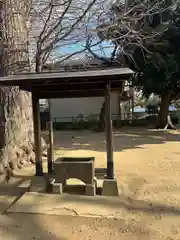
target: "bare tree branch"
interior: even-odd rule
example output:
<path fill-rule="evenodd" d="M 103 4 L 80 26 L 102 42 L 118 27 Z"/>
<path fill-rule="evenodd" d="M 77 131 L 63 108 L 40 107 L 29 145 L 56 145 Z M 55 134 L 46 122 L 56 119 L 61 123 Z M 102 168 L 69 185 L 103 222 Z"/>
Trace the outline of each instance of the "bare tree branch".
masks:
<path fill-rule="evenodd" d="M 31 12 L 30 29 L 30 33 L 32 41 L 30 41 L 31 45 L 30 49 L 31 53 L 31 63 L 36 62 L 36 65 L 44 65 L 46 61 L 54 55 L 55 58 L 57 54 L 62 52 L 64 47 L 79 43 L 85 39 L 86 37 L 83 31 L 84 26 L 88 25 L 88 21 L 96 15 L 97 15 L 98 9 L 96 3 L 100 4 L 107 0 L 91 0 L 89 4 L 84 0 L 41 0 L 38 1 L 32 0 L 33 2 Z M 86 50 L 83 47 L 82 50 L 76 52 L 78 53 Z M 76 55 L 72 52 L 72 56 Z M 62 54 L 59 55 L 62 57 Z"/>
<path fill-rule="evenodd" d="M 107 10 L 104 15 L 100 16 L 98 27 L 92 27 L 89 31 L 94 34 L 97 34 L 100 38 L 100 39 L 109 41 L 114 44 L 116 49 L 115 54 L 119 52 L 127 57 L 132 59 L 132 51 L 138 47 L 148 52 L 148 51 L 145 47 L 145 41 L 152 40 L 161 35 L 167 30 L 169 25 L 171 21 L 171 16 L 173 9 L 174 5 L 177 4 L 178 0 L 173 1 L 168 3 L 164 0 L 158 1 L 147 1 L 149 0 L 137 1 L 125 0 L 125 4 L 121 1 L 117 1 L 110 10 L 109 13 Z M 93 50 L 88 48 L 89 52 L 95 57 L 99 59 L 98 55 L 91 51 Z M 162 17 L 166 18 L 162 21 Z M 157 22 L 153 23 L 155 19 Z M 167 11 L 169 15 L 167 16 Z M 119 60 L 116 58 L 117 62 Z M 112 52 L 113 55 L 113 49 Z"/>
<path fill-rule="evenodd" d="M 51 32 L 55 32 L 56 30 L 60 25 L 65 15 L 68 11 L 71 5 L 72 1 L 73 0 L 69 0 L 68 4 L 62 14 L 57 22 L 49 31 L 41 40 L 41 37 L 44 33 L 46 28 L 44 28 L 42 32 L 40 33 L 42 33 L 40 37 L 40 43 L 43 44 L 46 39 L 53 33 Z M 50 18 L 49 16 L 48 20 L 48 22 Z"/>
<path fill-rule="evenodd" d="M 97 0 L 93 0 L 88 6 L 83 13 L 71 26 L 68 31 L 63 34 L 62 36 L 58 37 L 57 36 L 58 34 L 55 35 L 55 37 L 54 41 L 50 43 L 47 47 L 42 50 L 42 52 L 50 51 L 56 43 L 64 39 L 69 35 L 71 34 L 71 33 L 78 24 L 80 22 L 81 22 L 84 17 L 96 1 Z"/>

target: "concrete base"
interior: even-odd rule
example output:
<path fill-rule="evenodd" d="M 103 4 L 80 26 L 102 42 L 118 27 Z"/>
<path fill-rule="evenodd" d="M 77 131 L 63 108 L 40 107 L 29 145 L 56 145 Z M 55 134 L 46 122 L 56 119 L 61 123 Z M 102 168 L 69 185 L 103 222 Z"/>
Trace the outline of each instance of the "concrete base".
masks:
<path fill-rule="evenodd" d="M 86 184 L 85 195 L 90 196 L 95 196 L 96 194 L 96 189 L 95 184 Z"/>
<path fill-rule="evenodd" d="M 118 186 L 117 181 L 116 179 L 104 179 L 103 183 L 102 194 L 104 196 L 119 196 Z"/>
<path fill-rule="evenodd" d="M 45 181 L 44 176 L 34 176 L 31 181 L 31 184 L 29 190 L 31 192 L 44 192 L 46 187 L 45 185 Z"/>
<path fill-rule="evenodd" d="M 52 193 L 53 191 L 53 187 L 52 182 L 53 184 L 54 180 L 53 176 L 47 176 L 45 179 L 45 184 L 46 188 L 45 186 L 45 192 L 48 193 Z"/>
<path fill-rule="evenodd" d="M 54 178 L 54 181 L 52 183 L 52 193 L 57 194 L 62 194 L 63 192 L 63 184 L 61 183 L 56 183 Z"/>
<path fill-rule="evenodd" d="M 31 180 L 29 179 L 27 180 L 26 180 L 19 184 L 18 187 L 19 188 L 21 193 L 28 192 L 29 192 L 31 185 Z"/>

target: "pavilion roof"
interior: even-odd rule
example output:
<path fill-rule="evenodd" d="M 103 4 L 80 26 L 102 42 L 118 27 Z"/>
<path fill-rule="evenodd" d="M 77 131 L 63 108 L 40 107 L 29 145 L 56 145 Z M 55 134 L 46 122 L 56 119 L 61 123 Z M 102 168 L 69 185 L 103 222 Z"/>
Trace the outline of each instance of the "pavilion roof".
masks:
<path fill-rule="evenodd" d="M 0 86 L 19 86 L 20 89 L 23 90 L 36 93 L 39 98 L 59 98 L 82 97 L 88 97 L 103 96 L 106 84 L 109 82 L 111 83 L 111 90 L 113 91 L 120 90 L 122 86 L 122 82 L 131 78 L 133 74 L 133 71 L 127 68 L 109 68 L 105 69 L 89 70 L 85 71 L 63 72 L 30 73 L 26 73 L 14 75 L 10 75 L 5 77 L 0 77 Z"/>

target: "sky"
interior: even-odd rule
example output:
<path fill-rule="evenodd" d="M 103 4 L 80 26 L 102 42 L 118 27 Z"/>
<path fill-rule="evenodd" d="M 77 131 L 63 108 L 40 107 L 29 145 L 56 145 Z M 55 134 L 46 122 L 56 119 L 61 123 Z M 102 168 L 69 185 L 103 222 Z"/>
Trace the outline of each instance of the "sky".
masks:
<path fill-rule="evenodd" d="M 102 45 L 98 45 L 91 48 L 95 53 L 101 56 L 107 57 L 111 56 L 111 54 L 113 50 L 113 45 L 109 42 L 108 42 L 105 41 L 100 44 Z M 64 56 L 64 54 L 68 54 L 80 51 L 83 49 L 83 43 L 75 43 L 77 44 L 72 44 L 68 46 L 64 46 L 64 47 L 60 49 L 61 52 Z M 95 42 L 93 43 L 92 41 L 92 44 L 95 44 Z"/>
<path fill-rule="evenodd" d="M 63 58 L 67 55 L 83 50 L 83 42 L 87 33 L 87 29 L 91 33 L 91 37 L 94 37 L 94 43 L 92 40 L 92 45 L 99 41 L 97 34 L 95 30 L 97 25 L 104 22 L 107 17 L 108 10 L 112 6 L 113 0 L 96 0 L 96 2 L 91 8 L 83 19 L 81 23 L 77 25 L 75 29 L 66 37 L 71 39 L 74 35 L 73 41 L 80 40 L 82 41 L 82 43 L 77 43 L 63 46 L 64 42 L 61 43 L 61 47 L 57 46 L 52 53 L 52 58 Z M 69 31 L 65 29 L 70 29 L 74 22 L 83 14 L 85 9 L 89 6 L 89 0 L 72 0 L 71 4 L 69 9 L 64 16 L 62 21 L 63 29 L 60 25 L 61 31 L 60 32 L 60 36 Z M 44 26 L 44 20 L 48 13 L 49 9 L 46 5 L 42 4 L 43 0 L 39 0 L 34 2 L 34 9 L 36 9 L 35 13 L 36 12 L 33 23 L 33 37 L 36 38 L 39 34 L 39 26 Z M 101 45 L 90 48 L 97 54 L 106 57 L 110 56 L 113 50 L 113 46 L 110 46 L 110 42 L 103 42 Z M 61 9 L 59 6 L 53 8 L 53 12 L 47 25 L 47 29 L 56 22 L 56 20 L 60 18 L 64 12 L 66 7 L 67 2 Z M 67 38 L 64 43 L 67 44 Z M 60 46 L 60 43 L 56 44 Z M 80 54 L 83 55 L 83 53 Z"/>
<path fill-rule="evenodd" d="M 80 32 L 82 35 L 82 39 L 85 38 L 86 34 L 86 29 L 84 32 L 84 28 L 88 28 L 92 35 L 92 38 L 94 35 L 94 41 L 92 41 L 92 45 L 96 43 L 96 42 L 101 40 L 97 37 L 97 32 L 95 31 L 96 27 L 99 23 L 101 21 L 105 18 L 107 18 L 106 13 L 108 9 L 112 6 L 113 0 L 96 0 L 96 4 L 93 5 L 93 6 L 87 15 L 89 16 L 88 22 L 84 19 L 82 24 L 82 28 Z M 109 42 L 105 41 L 99 45 L 96 46 L 91 48 L 95 53 L 102 56 L 107 56 L 105 57 L 111 56 L 111 54 L 114 48 L 112 44 Z M 61 48 L 60 51 L 64 54 L 68 54 L 80 51 L 85 47 L 82 46 L 86 43 L 82 41 L 81 43 L 72 44 L 68 46 Z M 91 1 L 84 0 L 85 5 Z M 81 7 L 82 1 L 83 0 L 79 1 L 76 2 L 78 2 L 79 2 Z"/>

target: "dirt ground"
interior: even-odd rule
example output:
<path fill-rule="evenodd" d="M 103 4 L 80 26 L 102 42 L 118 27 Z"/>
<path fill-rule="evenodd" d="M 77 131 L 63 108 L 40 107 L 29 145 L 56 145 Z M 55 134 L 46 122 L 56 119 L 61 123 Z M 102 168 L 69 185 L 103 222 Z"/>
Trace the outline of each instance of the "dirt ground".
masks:
<path fill-rule="evenodd" d="M 180 240 L 180 162 L 179 158 L 180 154 L 180 131 L 161 131 L 138 128 L 130 128 L 114 132 L 114 151 L 115 173 L 123 199 L 127 199 L 127 204 L 122 205 L 122 209 L 126 210 L 126 213 L 122 219 L 103 219 L 63 216 L 52 216 L 29 214 L 1 214 L 0 219 L 0 239 L 10 240 L 39 239 L 61 240 L 86 239 L 98 239 L 147 240 L 154 239 L 176 240 Z M 106 167 L 106 162 L 105 141 L 103 133 L 78 132 L 56 132 L 54 134 L 56 153 L 57 156 L 93 156 L 96 158 L 95 163 L 96 167 Z M 2 212 L 9 206 L 9 202 L 12 196 L 19 196 L 13 184 L 3 192 L 0 187 L 0 209 Z M 33 174 L 33 167 L 29 166 L 20 171 L 17 175 L 19 179 L 24 178 Z"/>

